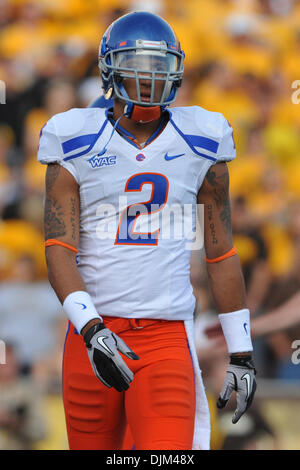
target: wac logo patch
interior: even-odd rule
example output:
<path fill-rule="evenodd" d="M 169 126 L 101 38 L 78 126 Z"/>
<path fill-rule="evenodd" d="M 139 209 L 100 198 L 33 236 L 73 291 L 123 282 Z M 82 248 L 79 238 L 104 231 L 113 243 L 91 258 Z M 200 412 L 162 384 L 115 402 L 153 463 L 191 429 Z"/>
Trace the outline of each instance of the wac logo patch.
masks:
<path fill-rule="evenodd" d="M 90 158 L 88 161 L 91 164 L 92 168 L 98 168 L 104 166 L 108 166 L 115 165 L 116 163 L 116 156 L 108 156 L 102 157 L 98 154 Z"/>

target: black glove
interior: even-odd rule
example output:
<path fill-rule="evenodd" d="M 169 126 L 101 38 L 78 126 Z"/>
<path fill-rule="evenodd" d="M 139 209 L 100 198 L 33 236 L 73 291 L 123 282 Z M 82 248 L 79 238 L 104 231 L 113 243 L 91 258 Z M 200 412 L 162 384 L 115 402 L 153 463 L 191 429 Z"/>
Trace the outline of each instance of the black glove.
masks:
<path fill-rule="evenodd" d="M 256 378 L 255 380 L 256 371 L 251 356 L 231 356 L 230 364 L 229 364 L 226 375 L 222 391 L 219 397 L 217 404 L 217 408 L 224 408 L 226 405 L 234 389 L 237 393 L 237 406 L 232 421 L 233 424 L 237 423 L 240 418 L 251 405 L 256 389 Z"/>
<path fill-rule="evenodd" d="M 138 360 L 139 358 L 125 343 L 122 339 L 112 332 L 101 322 L 94 325 L 85 333 L 84 340 L 87 347 L 90 361 L 95 374 L 100 381 L 109 388 L 113 387 L 120 392 L 127 390 L 133 379 L 133 373 L 126 365 L 118 351 L 122 353 L 127 357 L 134 360 Z"/>

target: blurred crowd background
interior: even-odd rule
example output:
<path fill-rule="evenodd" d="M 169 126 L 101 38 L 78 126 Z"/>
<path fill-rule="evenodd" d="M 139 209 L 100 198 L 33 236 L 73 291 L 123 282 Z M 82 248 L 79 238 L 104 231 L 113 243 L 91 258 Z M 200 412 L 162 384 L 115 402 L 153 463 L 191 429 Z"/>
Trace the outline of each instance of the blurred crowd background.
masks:
<path fill-rule="evenodd" d="M 258 371 L 259 387 L 255 404 L 238 425 L 231 425 L 232 407 L 218 414 L 215 403 L 224 379 L 227 357 L 224 345 L 214 328 L 217 316 L 209 291 L 203 253 L 193 252 L 191 274 L 197 301 L 195 316 L 199 357 L 211 408 L 213 429 L 212 447 L 216 449 L 294 449 L 300 447 L 300 430 L 297 417 L 300 410 L 300 366 L 292 362 L 292 343 L 300 337 L 300 316 L 297 295 L 300 291 L 300 106 L 291 98 L 297 91 L 291 85 L 300 77 L 299 68 L 300 46 L 300 1 L 296 0 L 109 0 L 0 0 L 0 78 L 6 87 L 6 104 L 0 104 L 0 338 L 6 342 L 6 365 L 0 365 L 0 449 L 67 449 L 61 393 L 61 362 L 66 324 L 65 316 L 47 280 L 43 239 L 43 204 L 45 168 L 36 160 L 40 129 L 51 116 L 74 107 L 85 107 L 102 94 L 97 61 L 99 43 L 106 28 L 115 19 L 131 10 L 147 10 L 161 15 L 172 25 L 186 53 L 185 73 L 176 106 L 195 105 L 223 113 L 232 125 L 237 148 L 237 159 L 229 164 L 234 242 L 241 260 L 254 327 L 255 359 Z M 287 326 L 277 326 L 277 308 L 282 312 L 281 319 L 292 319 Z M 259 321 L 271 313 L 270 319 L 261 328 Z M 287 302 L 295 297 L 292 312 Z"/>

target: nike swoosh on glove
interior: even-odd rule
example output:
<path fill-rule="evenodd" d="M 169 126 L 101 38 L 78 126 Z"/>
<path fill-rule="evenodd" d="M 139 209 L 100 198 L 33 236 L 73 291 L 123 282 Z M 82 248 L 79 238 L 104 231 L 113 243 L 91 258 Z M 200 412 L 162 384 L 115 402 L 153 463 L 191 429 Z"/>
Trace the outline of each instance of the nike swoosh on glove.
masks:
<path fill-rule="evenodd" d="M 232 421 L 233 424 L 237 423 L 240 418 L 251 405 L 256 389 L 256 378 L 255 380 L 256 371 L 251 356 L 232 356 L 227 371 L 223 387 L 216 406 L 221 409 L 225 407 L 233 391 L 236 391 L 237 397 L 237 407 L 233 416 Z"/>
<path fill-rule="evenodd" d="M 120 392 L 127 390 L 133 379 L 133 373 L 127 366 L 118 351 L 119 351 L 127 357 L 134 360 L 140 359 L 125 343 L 122 339 L 112 332 L 102 323 L 98 323 L 92 326 L 84 335 L 84 340 L 87 348 L 90 361 L 95 374 L 100 381 L 109 388 L 113 387 Z"/>

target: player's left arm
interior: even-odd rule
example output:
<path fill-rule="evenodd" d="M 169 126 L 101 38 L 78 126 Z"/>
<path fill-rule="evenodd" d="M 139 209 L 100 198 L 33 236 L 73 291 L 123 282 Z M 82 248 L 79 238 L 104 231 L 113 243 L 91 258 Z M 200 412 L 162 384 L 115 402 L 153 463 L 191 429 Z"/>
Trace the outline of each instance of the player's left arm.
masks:
<path fill-rule="evenodd" d="M 220 162 L 210 168 L 198 193 L 198 204 L 204 204 L 204 243 L 206 255 L 208 277 L 214 300 L 217 308 L 220 313 L 219 317 L 230 355 L 230 364 L 228 368 L 224 386 L 218 401 L 218 406 L 221 408 L 225 406 L 233 390 L 237 391 L 237 397 L 238 405 L 232 422 L 237 421 L 251 404 L 256 389 L 255 372 L 251 356 L 253 351 L 250 333 L 250 317 L 246 302 L 246 296 L 244 280 L 238 255 L 234 253 L 232 234 L 229 188 L 229 175 L 227 166 L 225 162 Z"/>
<path fill-rule="evenodd" d="M 229 175 L 226 162 L 222 162 L 212 166 L 206 176 L 198 194 L 198 204 L 204 204 L 204 241 L 206 256 L 208 259 L 213 260 L 229 252 L 233 247 L 230 204 L 229 193 Z M 243 276 L 238 255 L 234 255 L 221 262 L 207 263 L 207 269 L 213 296 L 218 310 L 224 313 L 246 308 L 246 294 Z"/>

